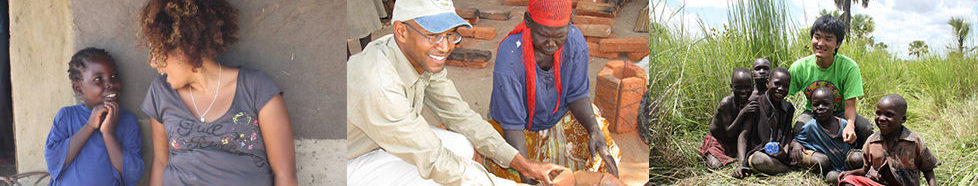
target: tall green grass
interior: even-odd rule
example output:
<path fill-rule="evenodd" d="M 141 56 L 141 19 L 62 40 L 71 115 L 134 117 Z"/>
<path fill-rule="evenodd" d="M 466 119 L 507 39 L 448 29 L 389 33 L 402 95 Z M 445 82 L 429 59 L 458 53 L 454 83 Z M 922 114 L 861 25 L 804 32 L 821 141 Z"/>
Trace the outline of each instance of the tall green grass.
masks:
<path fill-rule="evenodd" d="M 696 152 L 708 130 L 708 124 L 720 99 L 731 94 L 729 86 L 730 72 L 737 67 L 749 67 L 753 58 L 766 57 L 777 66 L 787 67 L 795 60 L 811 54 L 808 28 L 799 28 L 798 24 L 808 27 L 807 23 L 796 23 L 790 20 L 788 8 L 784 1 L 740 0 L 730 2 L 728 26 L 721 30 L 709 30 L 700 22 L 699 31 L 705 34 L 693 36 L 682 24 L 674 24 L 684 11 L 682 6 L 670 12 L 655 12 L 666 4 L 662 1 L 650 1 L 653 13 L 650 36 L 650 74 L 651 122 L 650 181 L 657 183 L 688 184 L 753 184 L 802 185 L 823 184 L 817 176 L 800 172 L 764 178 L 752 177 L 741 181 L 728 176 L 732 166 L 717 170 L 706 169 Z M 943 164 L 935 170 L 940 184 L 978 184 L 978 114 L 978 63 L 974 55 L 962 57 L 927 56 L 911 60 L 899 59 L 885 50 L 871 47 L 863 40 L 846 40 L 839 52 L 855 60 L 860 67 L 865 95 L 858 100 L 857 113 L 870 119 L 874 118 L 875 103 L 885 94 L 899 94 L 907 98 L 910 105 L 906 126 L 921 135 L 928 146 Z M 805 101 L 802 95 L 794 95 L 787 98 L 796 105 L 799 115 Z"/>

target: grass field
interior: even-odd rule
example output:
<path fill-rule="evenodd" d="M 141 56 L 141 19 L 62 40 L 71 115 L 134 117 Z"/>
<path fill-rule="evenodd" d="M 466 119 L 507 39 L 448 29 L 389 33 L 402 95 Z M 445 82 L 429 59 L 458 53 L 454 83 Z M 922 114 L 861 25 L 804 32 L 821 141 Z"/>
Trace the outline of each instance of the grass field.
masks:
<path fill-rule="evenodd" d="M 696 152 L 708 130 L 708 124 L 720 99 L 731 94 L 729 86 L 730 72 L 737 67 L 748 67 L 753 58 L 767 57 L 776 66 L 788 67 L 794 60 L 811 55 L 808 23 L 795 23 L 786 16 L 791 14 L 783 1 L 744 0 L 732 2 L 728 14 L 730 19 L 723 30 L 712 30 L 700 26 L 701 35 L 693 35 L 681 25 L 673 24 L 683 11 L 682 7 L 665 12 L 658 12 L 664 4 L 660 0 L 651 1 L 654 14 L 650 31 L 650 73 L 651 125 L 650 178 L 653 183 L 689 185 L 720 184 L 825 185 L 817 175 L 800 172 L 739 180 L 729 176 L 732 166 L 717 170 L 707 169 Z M 962 55 L 935 54 L 909 60 L 900 59 L 883 49 L 873 48 L 867 41 L 847 39 L 838 52 L 855 60 L 860 68 L 865 95 L 858 99 L 858 113 L 871 120 L 874 116 L 875 104 L 885 94 L 900 94 L 909 101 L 907 127 L 920 135 L 931 150 L 943 164 L 935 170 L 939 185 L 978 185 L 978 72 L 978 61 L 975 54 Z M 796 115 L 803 111 L 804 99 L 800 94 L 787 97 L 796 105 Z"/>

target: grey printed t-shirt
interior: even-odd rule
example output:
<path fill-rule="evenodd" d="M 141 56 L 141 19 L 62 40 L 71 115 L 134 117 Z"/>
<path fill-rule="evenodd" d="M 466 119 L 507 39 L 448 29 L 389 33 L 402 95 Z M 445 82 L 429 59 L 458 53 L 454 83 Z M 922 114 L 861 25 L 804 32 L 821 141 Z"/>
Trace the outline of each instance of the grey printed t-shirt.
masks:
<path fill-rule="evenodd" d="M 261 132 L 258 125 L 258 111 L 272 98 L 282 92 L 273 81 L 265 74 L 257 70 L 241 67 L 237 77 L 237 85 L 231 107 L 220 118 L 208 123 L 200 122 L 181 100 L 176 91 L 166 81 L 166 75 L 156 77 L 150 86 L 141 108 L 147 115 L 163 124 L 168 138 L 169 162 L 164 171 L 163 180 L 164 185 L 272 185 L 273 180 Z"/>

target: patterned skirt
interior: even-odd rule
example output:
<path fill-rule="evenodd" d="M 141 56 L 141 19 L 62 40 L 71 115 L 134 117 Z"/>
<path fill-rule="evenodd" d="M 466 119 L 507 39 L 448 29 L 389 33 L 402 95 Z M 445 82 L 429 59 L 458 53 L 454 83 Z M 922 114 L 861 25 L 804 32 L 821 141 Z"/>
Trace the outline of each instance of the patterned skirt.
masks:
<path fill-rule="evenodd" d="M 569 111 L 558 123 L 549 129 L 534 131 L 524 130 L 524 134 L 526 141 L 528 159 L 560 165 L 575 171 L 608 172 L 602 158 L 596 154 L 592 158 L 588 145 L 589 140 L 587 131 L 573 115 Z M 609 123 L 600 115 L 600 111 L 592 104 L 596 121 L 600 124 L 610 153 L 613 157 L 616 165 L 620 164 L 621 154 L 620 150 L 612 138 L 608 129 Z M 482 163 L 489 171 L 497 176 L 519 182 L 522 182 L 518 172 L 511 168 L 503 168 L 490 159 L 483 157 Z M 499 124 L 493 120 L 489 120 L 495 129 L 502 135 L 502 130 Z"/>

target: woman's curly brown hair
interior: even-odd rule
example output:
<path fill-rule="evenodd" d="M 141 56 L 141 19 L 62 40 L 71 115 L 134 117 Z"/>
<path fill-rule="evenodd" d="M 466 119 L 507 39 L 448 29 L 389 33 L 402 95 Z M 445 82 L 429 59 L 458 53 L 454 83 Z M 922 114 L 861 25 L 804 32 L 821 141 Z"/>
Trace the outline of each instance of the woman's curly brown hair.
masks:
<path fill-rule="evenodd" d="M 150 50 L 150 62 L 155 60 L 160 67 L 165 67 L 166 53 L 175 49 L 181 49 L 189 59 L 188 63 L 195 67 L 202 67 L 202 58 L 207 57 L 212 58 L 226 51 L 229 46 L 237 41 L 238 37 L 237 15 L 239 11 L 224 0 L 150 0 L 141 11 L 140 17 L 143 46 L 148 46 Z"/>

